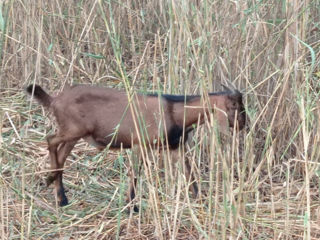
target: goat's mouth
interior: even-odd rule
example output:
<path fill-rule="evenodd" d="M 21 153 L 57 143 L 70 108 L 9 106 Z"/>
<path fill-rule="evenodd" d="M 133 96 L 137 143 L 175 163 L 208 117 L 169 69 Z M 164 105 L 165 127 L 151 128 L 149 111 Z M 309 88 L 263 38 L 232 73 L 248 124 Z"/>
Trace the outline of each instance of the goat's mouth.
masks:
<path fill-rule="evenodd" d="M 246 123 L 245 118 L 246 117 L 240 117 L 242 118 L 238 118 L 236 122 L 236 126 L 235 127 L 234 121 L 229 121 L 229 125 L 231 129 L 232 128 L 237 127 L 237 128 L 239 131 L 243 129 L 245 126 L 245 121 Z"/>

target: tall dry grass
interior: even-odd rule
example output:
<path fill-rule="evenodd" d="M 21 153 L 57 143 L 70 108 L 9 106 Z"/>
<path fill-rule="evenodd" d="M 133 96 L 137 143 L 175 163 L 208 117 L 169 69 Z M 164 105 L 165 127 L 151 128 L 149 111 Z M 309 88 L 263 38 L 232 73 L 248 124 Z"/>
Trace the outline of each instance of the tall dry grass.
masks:
<path fill-rule="evenodd" d="M 10 1 L 0 2 L 0 86 L 1 90 L 0 113 L 0 167 L 1 171 L 0 204 L 0 225 L 2 239 L 251 239 L 320 239 L 319 165 L 320 143 L 319 121 L 320 35 L 320 2 L 315 0 L 249 1 L 178 1 L 141 0 L 133 1 Z M 170 153 L 153 151 L 144 154 L 144 163 L 138 185 L 139 214 L 129 212 L 124 197 L 127 187 L 126 162 L 136 163 L 134 154 L 126 150 L 115 152 L 107 150 L 99 153 L 83 142 L 79 143 L 68 160 L 64 175 L 65 183 L 71 204 L 64 208 L 58 208 L 52 195 L 53 189 L 43 186 L 44 179 L 49 168 L 45 137 L 52 129 L 53 122 L 48 114 L 25 98 L 23 87 L 31 83 L 38 83 L 51 92 L 60 91 L 65 84 L 94 84 L 125 89 L 129 92 L 133 90 L 179 94 L 204 94 L 221 89 L 221 84 L 232 85 L 244 92 L 248 122 L 246 130 L 238 136 L 219 136 L 215 130 L 215 123 L 209 121 L 190 136 L 187 147 L 178 153 L 180 159 L 187 158 L 192 166 L 201 190 L 198 200 L 190 197 L 187 190 L 188 183 L 183 174 L 183 166 L 179 163 L 174 171 L 170 164 Z M 159 166 L 159 157 L 164 158 L 164 169 Z"/>

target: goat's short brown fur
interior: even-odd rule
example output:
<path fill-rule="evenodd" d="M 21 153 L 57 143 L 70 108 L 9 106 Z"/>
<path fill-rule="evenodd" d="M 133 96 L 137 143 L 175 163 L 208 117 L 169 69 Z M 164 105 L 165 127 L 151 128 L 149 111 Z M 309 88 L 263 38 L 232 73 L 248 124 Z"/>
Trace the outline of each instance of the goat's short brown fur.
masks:
<path fill-rule="evenodd" d="M 81 85 L 68 87 L 56 97 L 51 97 L 39 85 L 29 85 L 26 90 L 29 94 L 34 96 L 41 104 L 53 112 L 58 124 L 58 130 L 56 134 L 47 137 L 51 166 L 53 170 L 63 168 L 66 159 L 78 140 L 82 138 L 96 146 L 100 150 L 109 145 L 112 148 L 130 148 L 141 143 L 141 136 L 151 148 L 155 142 L 171 149 L 176 149 L 182 141 L 182 135 L 186 138 L 193 124 L 197 122 L 199 117 L 202 124 L 206 113 L 212 111 L 221 128 L 234 127 L 235 119 L 240 130 L 244 127 L 246 118 L 241 93 L 237 91 L 229 91 L 209 94 L 207 103 L 199 96 L 184 96 L 152 94 L 148 95 L 136 94 L 132 99 L 132 108 L 129 107 L 128 97 L 126 93 L 115 89 Z M 59 205 L 63 206 L 69 204 L 65 194 L 62 181 L 62 170 L 51 173 L 47 180 L 48 185 L 55 182 Z M 135 197 L 135 179 L 132 178 L 129 190 L 129 201 Z M 190 170 L 190 165 L 186 163 L 187 174 L 193 180 Z M 194 182 L 193 187 L 193 192 L 197 195 L 197 186 Z"/>

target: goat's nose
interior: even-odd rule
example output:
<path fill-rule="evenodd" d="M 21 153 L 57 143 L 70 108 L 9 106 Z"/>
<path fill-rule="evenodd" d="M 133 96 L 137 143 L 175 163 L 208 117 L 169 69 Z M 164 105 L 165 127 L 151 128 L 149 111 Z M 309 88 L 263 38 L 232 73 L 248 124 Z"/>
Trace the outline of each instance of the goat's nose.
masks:
<path fill-rule="evenodd" d="M 242 117 L 239 122 L 239 128 L 240 130 L 244 128 L 246 120 L 245 121 L 245 117 Z"/>

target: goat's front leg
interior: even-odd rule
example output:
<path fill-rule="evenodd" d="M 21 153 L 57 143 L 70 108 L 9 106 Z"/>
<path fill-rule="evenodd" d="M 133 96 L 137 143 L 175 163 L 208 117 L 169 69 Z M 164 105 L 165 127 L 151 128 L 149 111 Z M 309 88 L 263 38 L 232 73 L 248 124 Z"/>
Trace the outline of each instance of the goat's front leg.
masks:
<path fill-rule="evenodd" d="M 198 186 L 196 181 L 195 180 L 193 172 L 188 159 L 187 158 L 183 159 L 180 160 L 182 160 L 181 163 L 184 164 L 183 170 L 184 168 L 184 174 L 186 178 L 187 184 L 192 184 L 189 186 L 189 190 L 191 188 L 192 193 L 195 198 L 198 196 Z M 171 160 L 173 165 L 174 165 L 178 162 L 181 157 L 181 154 L 179 154 L 179 149 L 173 149 L 175 150 L 171 150 Z M 174 169 L 174 166 L 173 167 Z"/>
<path fill-rule="evenodd" d="M 198 185 L 196 181 L 195 180 L 194 175 L 192 171 L 192 169 L 188 160 L 189 159 L 185 159 L 185 173 L 186 179 L 189 184 L 190 181 L 191 185 L 191 190 L 193 194 L 194 197 L 196 198 L 198 195 Z"/>

